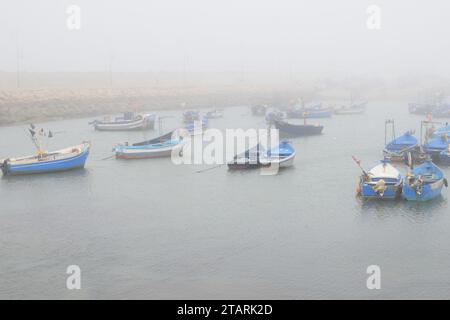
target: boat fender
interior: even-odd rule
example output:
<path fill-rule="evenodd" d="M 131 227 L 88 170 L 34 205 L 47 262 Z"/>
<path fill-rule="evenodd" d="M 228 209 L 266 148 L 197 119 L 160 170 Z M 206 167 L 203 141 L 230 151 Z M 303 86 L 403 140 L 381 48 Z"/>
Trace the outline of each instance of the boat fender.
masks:
<path fill-rule="evenodd" d="M 448 187 L 448 182 L 446 178 L 444 178 L 443 181 L 445 187 Z"/>

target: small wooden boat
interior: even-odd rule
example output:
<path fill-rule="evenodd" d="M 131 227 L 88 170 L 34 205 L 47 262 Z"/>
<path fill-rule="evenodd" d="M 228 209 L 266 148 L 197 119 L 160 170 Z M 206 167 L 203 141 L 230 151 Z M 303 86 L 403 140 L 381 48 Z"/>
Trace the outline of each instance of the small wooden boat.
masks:
<path fill-rule="evenodd" d="M 95 130 L 102 131 L 125 131 L 140 130 L 153 129 L 155 124 L 156 114 L 142 114 L 136 115 L 132 112 L 128 112 L 123 114 L 124 115 L 120 117 L 116 117 L 113 121 L 108 116 L 103 120 L 95 120 L 89 124 L 94 124 Z"/>
<path fill-rule="evenodd" d="M 261 155 L 259 160 L 262 166 L 269 166 L 278 165 L 280 168 L 292 166 L 295 158 L 296 153 L 294 148 L 290 142 L 286 141 L 281 141 L 279 145 L 269 150 Z"/>
<path fill-rule="evenodd" d="M 442 152 L 448 149 L 449 145 L 449 139 L 446 133 L 444 135 L 429 139 L 423 146 L 424 151 L 428 154 L 431 155 L 432 159 L 439 159 L 441 152 Z"/>
<path fill-rule="evenodd" d="M 83 168 L 89 154 L 90 146 L 90 142 L 83 142 L 82 144 L 51 152 L 40 151 L 37 155 L 28 156 L 17 158 L 10 158 L 1 160 L 0 167 L 4 175 L 13 175 L 32 174 L 57 172 Z"/>
<path fill-rule="evenodd" d="M 252 115 L 257 116 L 265 116 L 267 110 L 267 106 L 263 105 L 254 105 L 256 106 L 252 106 L 251 109 Z"/>
<path fill-rule="evenodd" d="M 196 123 L 194 122 L 186 124 L 184 128 L 185 129 L 191 134 L 195 134 L 196 133 L 195 130 L 197 129 L 201 129 L 203 130 L 209 127 L 209 122 L 208 118 L 204 118 L 206 117 L 202 118 L 201 122 L 201 124 L 199 120 L 196 120 L 200 123 L 201 127 L 199 126 L 201 128 L 196 128 Z"/>
<path fill-rule="evenodd" d="M 275 109 L 271 109 L 267 111 L 265 117 L 266 123 L 271 124 L 275 121 L 282 121 L 284 117 L 285 116 L 283 112 Z"/>
<path fill-rule="evenodd" d="M 186 123 L 192 123 L 195 121 L 200 119 L 200 112 L 198 111 L 192 110 L 188 110 L 184 112 L 183 113 L 183 122 Z"/>
<path fill-rule="evenodd" d="M 387 144 L 383 150 L 384 156 L 392 161 L 398 161 L 403 162 L 406 160 L 406 156 L 408 152 L 413 152 L 417 150 L 420 146 L 418 139 L 414 136 L 412 131 L 409 131 L 404 134 L 394 139 Z"/>
<path fill-rule="evenodd" d="M 416 114 L 425 115 L 429 113 L 431 113 L 436 109 L 436 105 L 431 103 L 409 103 L 408 105 L 408 109 L 411 114 Z"/>
<path fill-rule="evenodd" d="M 338 108 L 334 109 L 334 114 L 339 115 L 348 115 L 361 114 L 365 113 L 366 109 L 366 103 L 364 102 L 365 103 L 346 105 L 348 106 L 342 106 Z"/>
<path fill-rule="evenodd" d="M 407 174 L 402 192 L 403 197 L 407 200 L 414 201 L 426 201 L 434 199 L 440 196 L 443 186 L 448 186 L 448 184 L 441 169 L 434 164 L 429 158 L 426 162 L 417 167 Z"/>
<path fill-rule="evenodd" d="M 190 135 L 194 135 L 198 133 L 196 130 L 195 123 L 192 123 L 183 128 L 177 129 L 155 138 L 130 145 L 128 143 L 115 145 L 114 150 L 117 159 L 139 159 L 148 158 L 169 157 L 176 152 L 181 152 L 184 144 L 183 137 Z M 202 126 L 199 134 L 208 124 L 208 119 L 202 119 Z"/>
<path fill-rule="evenodd" d="M 250 169 L 273 166 L 278 166 L 281 168 L 292 166 L 296 152 L 292 145 L 286 141 L 282 141 L 279 145 L 267 151 L 259 143 L 254 147 L 247 150 L 244 153 L 236 155 L 231 161 L 227 163 L 229 169 Z"/>
<path fill-rule="evenodd" d="M 275 127 L 280 131 L 280 135 L 288 137 L 294 137 L 321 134 L 324 127 L 322 125 L 304 124 L 290 124 L 284 121 L 275 120 L 273 123 Z"/>
<path fill-rule="evenodd" d="M 115 154 L 117 159 L 140 159 L 147 158 L 170 157 L 174 151 L 174 150 L 181 151 L 182 147 L 182 137 L 177 136 L 175 130 L 153 139 L 144 141 L 130 145 L 128 143 L 116 145 L 114 149 Z"/>
<path fill-rule="evenodd" d="M 214 119 L 221 118 L 223 117 L 223 113 L 219 110 L 215 109 L 216 110 L 209 111 L 206 113 L 205 118 L 210 119 Z"/>
<path fill-rule="evenodd" d="M 115 150 L 116 158 L 121 159 L 140 159 L 147 158 L 170 157 L 173 152 L 181 151 L 182 147 L 181 140 L 179 139 L 174 139 L 161 142 L 143 145 L 134 145 L 130 146 L 126 145 L 116 145 Z"/>
<path fill-rule="evenodd" d="M 318 118 L 328 118 L 332 116 L 332 111 L 330 108 L 326 108 L 322 107 L 322 104 L 315 104 L 317 105 L 309 106 L 305 107 L 305 106 L 294 108 L 296 107 L 289 109 L 286 113 L 286 117 L 289 118 L 299 119 Z"/>
<path fill-rule="evenodd" d="M 436 118 L 450 118 L 450 105 L 448 104 L 440 104 L 433 110 L 432 115 Z"/>
<path fill-rule="evenodd" d="M 361 175 L 357 191 L 363 198 L 370 199 L 394 199 L 398 198 L 402 190 L 403 178 L 399 171 L 389 163 L 389 160 L 385 159 L 376 166 L 367 172 L 363 169 L 363 174 Z"/>

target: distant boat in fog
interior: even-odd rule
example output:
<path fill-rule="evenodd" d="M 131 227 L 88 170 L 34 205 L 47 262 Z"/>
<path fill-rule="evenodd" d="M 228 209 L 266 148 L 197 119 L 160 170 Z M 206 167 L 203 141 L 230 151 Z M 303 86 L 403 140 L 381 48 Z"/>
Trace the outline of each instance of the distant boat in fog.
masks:
<path fill-rule="evenodd" d="M 279 131 L 281 136 L 294 137 L 321 134 L 324 127 L 322 125 L 312 124 L 291 124 L 287 122 L 283 121 L 275 120 L 273 124 Z"/>
<path fill-rule="evenodd" d="M 356 104 L 344 105 L 338 108 L 336 108 L 334 109 L 334 113 L 337 115 L 346 115 L 361 114 L 365 112 L 366 110 L 366 102 L 364 102 L 362 103 Z"/>
<path fill-rule="evenodd" d="M 121 117 L 117 117 L 112 120 L 108 117 L 102 120 L 95 120 L 89 124 L 94 124 L 95 130 L 102 131 L 125 131 L 138 130 L 153 129 L 154 127 L 156 116 L 155 114 L 136 114 L 133 112 L 126 112 Z"/>
<path fill-rule="evenodd" d="M 263 105 L 254 105 L 256 106 L 252 106 L 251 109 L 252 115 L 257 116 L 266 116 L 267 106 Z"/>
<path fill-rule="evenodd" d="M 211 111 L 206 112 L 205 118 L 209 119 L 213 119 L 222 118 L 223 116 L 223 114 L 221 110 L 215 109 Z"/>
<path fill-rule="evenodd" d="M 191 123 L 195 121 L 200 119 L 200 112 L 195 110 L 188 110 L 182 113 L 184 114 L 182 116 L 184 124 L 185 123 Z"/>

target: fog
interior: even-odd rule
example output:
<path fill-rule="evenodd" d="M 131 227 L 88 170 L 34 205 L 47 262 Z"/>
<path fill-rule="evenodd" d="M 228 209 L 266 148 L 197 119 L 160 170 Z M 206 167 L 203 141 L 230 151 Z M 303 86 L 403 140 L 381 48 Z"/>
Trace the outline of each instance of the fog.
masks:
<path fill-rule="evenodd" d="M 142 0 L 62 0 L 50 0 L 30 1 L 1 1 L 0 10 L 0 71 L 16 72 L 17 68 L 22 72 L 99 72 L 111 70 L 115 72 L 235 72 L 245 74 L 263 72 L 325 76 L 371 75 L 389 77 L 423 74 L 446 76 L 450 70 L 449 52 L 450 6 L 449 1 L 368 1 L 354 0 L 340 1 L 322 0 L 314 1 L 284 0 L 226 0 L 163 0 L 154 1 Z M 65 10 L 73 4 L 81 8 L 81 29 L 69 30 L 66 24 L 69 15 Z M 372 30 L 367 27 L 367 6 L 376 4 L 381 9 L 379 30 Z"/>

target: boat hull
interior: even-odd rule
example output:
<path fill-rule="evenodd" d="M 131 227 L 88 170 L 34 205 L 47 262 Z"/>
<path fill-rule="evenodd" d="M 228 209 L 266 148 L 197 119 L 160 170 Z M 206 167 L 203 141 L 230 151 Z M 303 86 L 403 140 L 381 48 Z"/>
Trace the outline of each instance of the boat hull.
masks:
<path fill-rule="evenodd" d="M 285 114 L 288 118 L 297 119 L 302 119 L 321 118 L 330 118 L 332 115 L 331 111 L 305 111 L 307 112 L 301 111 L 289 111 Z"/>
<path fill-rule="evenodd" d="M 388 185 L 382 196 L 377 192 L 374 189 L 374 184 L 362 183 L 361 185 L 360 183 L 361 196 L 366 199 L 378 199 L 393 200 L 399 198 L 402 188 L 402 184 L 400 183 L 396 185 Z"/>
<path fill-rule="evenodd" d="M 403 186 L 402 194 L 403 198 L 409 201 L 428 201 L 436 198 L 440 196 L 442 189 L 444 185 L 443 179 L 441 179 L 433 183 L 424 185 L 420 194 L 417 193 L 415 189 L 410 186 L 408 183 Z"/>
<path fill-rule="evenodd" d="M 284 122 L 276 121 L 274 123 L 276 128 L 278 129 L 281 135 L 291 137 L 303 136 L 314 135 L 318 135 L 322 133 L 323 127 L 324 126 L 316 125 L 308 125 L 310 124 L 302 125 L 295 125 Z"/>
<path fill-rule="evenodd" d="M 172 144 L 167 146 L 155 147 L 150 148 L 145 146 L 138 148 L 140 147 L 116 146 L 115 151 L 116 158 L 121 159 L 141 159 L 156 158 L 171 157 L 173 152 L 182 152 L 182 147 L 181 142 L 177 144 Z"/>

